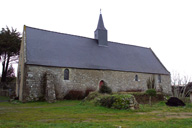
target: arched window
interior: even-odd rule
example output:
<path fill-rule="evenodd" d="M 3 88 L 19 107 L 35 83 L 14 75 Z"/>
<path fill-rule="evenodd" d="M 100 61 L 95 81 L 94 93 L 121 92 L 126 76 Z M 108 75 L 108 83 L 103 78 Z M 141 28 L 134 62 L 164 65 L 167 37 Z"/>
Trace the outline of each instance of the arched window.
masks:
<path fill-rule="evenodd" d="M 64 80 L 69 80 L 69 69 L 65 69 L 64 72 Z"/>
<path fill-rule="evenodd" d="M 158 75 L 158 83 L 161 83 L 161 75 Z"/>
<path fill-rule="evenodd" d="M 138 81 L 138 75 L 135 75 L 135 81 Z"/>

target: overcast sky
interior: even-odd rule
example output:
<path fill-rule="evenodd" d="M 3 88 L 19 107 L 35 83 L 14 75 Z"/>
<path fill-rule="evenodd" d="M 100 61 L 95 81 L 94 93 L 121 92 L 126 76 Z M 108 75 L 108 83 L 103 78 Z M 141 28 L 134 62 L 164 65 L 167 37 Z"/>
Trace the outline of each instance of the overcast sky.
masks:
<path fill-rule="evenodd" d="M 170 72 L 177 72 L 185 75 L 192 76 L 191 43 L 192 45 L 192 0 L 0 0 L 0 18 L 0 27 L 3 28 L 7 26 L 15 28 L 21 33 L 23 30 L 23 25 L 24 25 L 47 30 L 93 38 L 94 36 L 94 32 L 97 26 L 100 10 L 101 7 L 105 27 L 108 31 L 108 40 L 110 41 L 152 48 L 152 49 L 164 65 Z"/>

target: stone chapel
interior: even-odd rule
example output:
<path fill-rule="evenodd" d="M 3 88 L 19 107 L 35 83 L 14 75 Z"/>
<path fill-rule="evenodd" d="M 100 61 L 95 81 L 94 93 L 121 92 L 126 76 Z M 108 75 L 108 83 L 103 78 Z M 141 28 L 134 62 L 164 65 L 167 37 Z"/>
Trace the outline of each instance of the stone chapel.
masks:
<path fill-rule="evenodd" d="M 77 92 L 85 95 L 89 92 L 98 90 L 100 86 L 104 83 L 111 88 L 113 92 L 128 91 L 144 91 L 147 89 L 146 82 L 148 78 L 154 78 L 156 89 L 169 94 L 171 90 L 170 87 L 170 73 L 161 62 L 152 50 L 151 48 L 137 46 L 108 41 L 108 37 L 107 30 L 104 25 L 102 14 L 100 14 L 98 24 L 94 34 L 94 38 L 89 38 L 80 36 L 61 33 L 24 26 L 18 68 L 18 74 L 16 90 L 16 94 L 19 98 L 19 100 L 24 102 L 31 101 L 35 101 L 49 98 L 53 100 L 60 99 L 64 99 L 69 93 L 74 94 Z"/>

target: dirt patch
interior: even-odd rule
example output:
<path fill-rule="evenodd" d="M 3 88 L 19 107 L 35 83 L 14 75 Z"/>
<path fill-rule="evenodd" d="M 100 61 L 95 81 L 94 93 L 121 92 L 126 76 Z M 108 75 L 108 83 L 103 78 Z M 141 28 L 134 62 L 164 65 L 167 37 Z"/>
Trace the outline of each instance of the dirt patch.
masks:
<path fill-rule="evenodd" d="M 184 112 L 181 113 L 177 112 L 167 112 L 157 111 L 154 111 L 150 112 L 139 112 L 136 114 L 145 115 L 153 115 L 154 113 L 157 117 L 161 117 L 170 118 L 168 119 L 173 118 L 181 119 L 188 118 L 192 118 L 192 113 Z"/>
<path fill-rule="evenodd" d="M 138 112 L 137 114 L 143 115 L 148 114 L 152 114 L 155 113 L 153 114 L 159 113 L 163 113 L 160 111 L 153 111 L 151 112 Z"/>
<path fill-rule="evenodd" d="M 176 118 L 181 119 L 188 118 L 192 118 L 192 113 L 176 113 L 170 112 L 172 113 L 167 112 L 167 113 L 158 114 L 157 116 L 162 116 L 168 118 Z"/>

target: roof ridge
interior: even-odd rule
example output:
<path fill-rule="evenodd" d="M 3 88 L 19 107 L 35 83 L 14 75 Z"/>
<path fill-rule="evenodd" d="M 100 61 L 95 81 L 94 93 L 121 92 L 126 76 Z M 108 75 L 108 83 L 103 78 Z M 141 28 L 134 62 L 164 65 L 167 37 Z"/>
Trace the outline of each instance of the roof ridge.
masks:
<path fill-rule="evenodd" d="M 48 32 L 60 34 L 72 36 L 76 36 L 77 37 L 90 39 L 94 40 L 96 39 L 92 38 L 82 36 L 76 35 L 65 33 L 53 31 L 44 29 L 37 28 L 28 26 L 24 25 L 29 28 L 38 30 L 43 31 L 47 31 Z"/>
<path fill-rule="evenodd" d="M 83 38 L 94 40 L 98 40 L 96 39 L 87 37 L 76 35 L 65 33 L 53 31 L 48 30 L 44 29 L 37 28 L 24 25 L 26 26 L 24 27 L 28 27 L 29 28 L 38 30 L 43 31 L 54 33 L 66 35 L 78 37 Z M 130 46 L 143 48 L 147 49 L 151 49 L 150 48 L 142 46 L 138 46 L 136 45 L 123 43 L 111 41 L 107 41 L 110 43 L 112 43 L 121 45 L 125 45 L 128 46 L 126 45 Z"/>
<path fill-rule="evenodd" d="M 127 45 L 135 47 L 145 48 L 146 49 L 150 49 L 150 48 L 142 46 L 135 45 L 131 44 L 122 43 L 111 41 L 109 41 L 107 42 L 114 43 L 122 45 Z"/>

